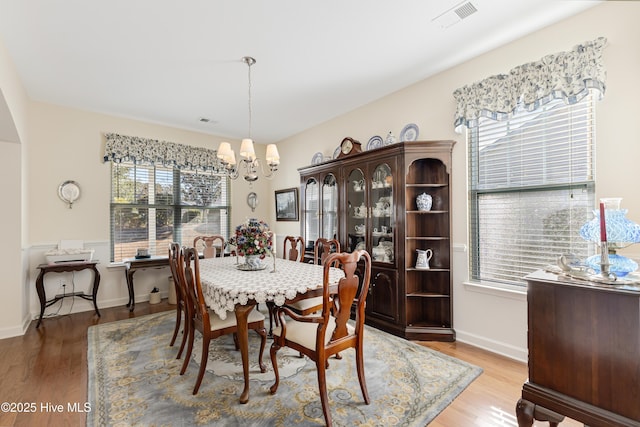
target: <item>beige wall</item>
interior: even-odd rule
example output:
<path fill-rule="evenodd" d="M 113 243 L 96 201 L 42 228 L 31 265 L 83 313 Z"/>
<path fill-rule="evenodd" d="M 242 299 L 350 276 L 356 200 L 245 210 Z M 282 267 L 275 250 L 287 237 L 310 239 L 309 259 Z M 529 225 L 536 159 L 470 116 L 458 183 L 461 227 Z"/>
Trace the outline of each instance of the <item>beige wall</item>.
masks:
<path fill-rule="evenodd" d="M 26 159 L 24 154 L 27 144 L 27 97 L 19 79 L 11 59 L 0 40 L 0 158 L 2 162 L 0 177 L 4 185 L 3 197 L 2 230 L 3 243 L 0 247 L 0 268 L 3 273 L 0 287 L 3 297 L 0 301 L 0 337 L 19 334 L 27 324 L 28 295 L 25 284 L 27 254 L 22 248 L 28 231 L 23 216 L 26 206 L 25 198 L 26 182 L 24 174 Z"/>
<path fill-rule="evenodd" d="M 640 156 L 640 145 L 631 127 L 640 115 L 640 85 L 636 84 L 640 68 L 640 50 L 637 46 L 640 35 L 640 2 L 607 2 L 571 18 L 492 51 L 426 80 L 281 142 L 280 150 L 301 164 L 308 164 L 312 154 L 308 149 L 310 145 L 330 154 L 344 136 L 351 136 L 365 144 L 372 135 L 384 135 L 391 130 L 396 136 L 406 123 L 416 123 L 420 129 L 419 139 L 455 139 L 452 185 L 453 190 L 454 294 L 454 325 L 459 339 L 526 361 L 526 301 L 523 293 L 485 289 L 464 284 L 469 278 L 468 265 L 466 143 L 464 135 L 455 134 L 452 126 L 455 107 L 452 93 L 457 88 L 499 73 L 505 73 L 515 66 L 540 59 L 545 55 L 571 49 L 574 45 L 603 36 L 608 39 L 604 59 L 608 74 L 606 95 L 597 107 L 597 197 L 624 197 L 623 206 L 629 209 L 629 217 L 640 223 L 640 199 L 636 195 L 635 182 L 640 181 L 640 169 L 636 164 Z M 294 185 L 296 176 L 288 177 L 288 183 Z M 632 247 L 631 253 L 640 250 Z"/>
<path fill-rule="evenodd" d="M 103 163 L 105 140 L 104 133 L 111 132 L 216 149 L 222 138 L 194 132 L 37 102 L 30 102 L 30 142 L 28 152 L 28 200 L 30 208 L 28 214 L 30 253 L 27 266 L 28 278 L 27 288 L 30 292 L 30 316 L 40 311 L 34 289 L 38 264 L 44 262 L 44 253 L 63 239 L 84 240 L 86 247 L 95 250 L 94 259 L 100 260 L 101 283 L 98 298 L 99 307 L 123 305 L 128 301 L 123 267 L 110 265 L 109 237 L 110 163 Z M 270 182 L 262 178 L 250 186 L 240 178 L 232 183 L 232 227 L 250 216 L 269 218 L 268 192 Z M 165 296 L 168 290 L 168 269 L 135 274 L 136 301 L 147 300 L 149 291 L 157 285 Z M 50 274 L 44 277 L 48 295 L 59 293 L 61 280 L 87 291 L 91 276 L 88 271 L 74 274 Z M 75 180 L 81 188 L 81 196 L 71 209 L 57 197 L 58 184 L 66 180 Z M 92 310 L 91 303 L 83 300 L 63 300 L 59 313 Z M 253 215 L 246 203 L 246 195 L 251 191 L 258 193 L 263 200 Z M 264 146 L 256 146 L 257 155 L 264 158 Z M 230 141 L 237 151 L 239 141 Z M 44 313 L 46 314 L 58 309 L 57 305 Z"/>

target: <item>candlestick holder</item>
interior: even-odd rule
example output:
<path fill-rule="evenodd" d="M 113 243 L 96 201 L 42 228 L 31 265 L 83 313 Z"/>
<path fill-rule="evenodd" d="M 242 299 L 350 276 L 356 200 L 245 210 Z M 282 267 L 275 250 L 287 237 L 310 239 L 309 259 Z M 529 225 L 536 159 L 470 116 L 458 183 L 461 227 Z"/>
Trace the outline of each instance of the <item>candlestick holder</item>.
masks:
<path fill-rule="evenodd" d="M 618 278 L 615 273 L 610 272 L 610 266 L 608 248 L 608 244 L 605 240 L 600 243 L 600 252 L 601 250 L 600 259 L 600 274 L 603 278 L 614 281 Z"/>

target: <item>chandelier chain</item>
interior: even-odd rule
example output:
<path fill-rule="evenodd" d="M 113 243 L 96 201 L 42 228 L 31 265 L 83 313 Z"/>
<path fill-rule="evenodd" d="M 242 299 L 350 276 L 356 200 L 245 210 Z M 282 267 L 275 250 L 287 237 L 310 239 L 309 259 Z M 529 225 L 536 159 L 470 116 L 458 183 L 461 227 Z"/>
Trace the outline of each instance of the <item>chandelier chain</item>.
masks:
<path fill-rule="evenodd" d="M 252 91 L 251 70 L 251 66 L 255 63 L 254 59 L 249 57 L 245 61 L 248 66 L 248 110 L 249 116 L 248 114 L 249 126 L 249 139 L 253 139 L 252 136 Z"/>

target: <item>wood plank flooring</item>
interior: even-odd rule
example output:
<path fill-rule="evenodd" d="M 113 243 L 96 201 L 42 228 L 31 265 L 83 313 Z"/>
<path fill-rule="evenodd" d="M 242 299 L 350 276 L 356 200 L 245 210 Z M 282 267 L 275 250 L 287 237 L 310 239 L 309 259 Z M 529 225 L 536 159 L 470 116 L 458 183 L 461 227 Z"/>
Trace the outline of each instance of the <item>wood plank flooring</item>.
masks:
<path fill-rule="evenodd" d="M 0 340 L 0 402 L 11 402 L 20 412 L 0 411 L 0 426 L 84 426 L 86 422 L 86 413 L 69 410 L 68 405 L 84 408 L 87 396 L 87 326 L 144 315 L 151 313 L 176 309 L 164 300 L 160 304 L 152 305 L 145 303 L 136 304 L 135 313 L 131 314 L 126 307 L 101 309 L 102 317 L 98 319 L 92 311 L 45 319 L 37 330 L 33 321 L 24 336 Z M 429 425 L 436 427 L 479 427 L 516 426 L 515 407 L 523 383 L 527 377 L 526 365 L 462 343 L 425 342 L 421 344 L 482 367 L 485 371 L 448 407 Z M 560 426 L 575 426 L 582 425 L 571 420 L 566 420 Z M 535 423 L 537 427 L 548 423 Z"/>

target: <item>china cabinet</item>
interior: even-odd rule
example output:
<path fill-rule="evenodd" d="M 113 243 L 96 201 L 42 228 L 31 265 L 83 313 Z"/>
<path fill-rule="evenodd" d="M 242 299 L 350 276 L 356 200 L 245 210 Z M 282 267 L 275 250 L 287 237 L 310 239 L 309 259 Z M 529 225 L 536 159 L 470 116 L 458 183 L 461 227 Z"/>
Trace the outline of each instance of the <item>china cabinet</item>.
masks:
<path fill-rule="evenodd" d="M 320 237 L 338 239 L 344 252 L 365 248 L 372 256 L 372 275 L 366 310 L 366 322 L 370 325 L 408 339 L 423 340 L 455 340 L 455 334 L 452 323 L 450 213 L 450 177 L 451 157 L 454 141 L 415 141 L 393 144 L 362 152 L 358 152 L 316 165 L 300 168 L 302 203 L 302 233 L 309 249 L 313 247 L 313 242 Z M 431 255 L 429 268 L 416 264 L 418 252 L 429 250 Z M 429 210 L 417 209 L 417 197 L 428 193 L 432 202 Z"/>

